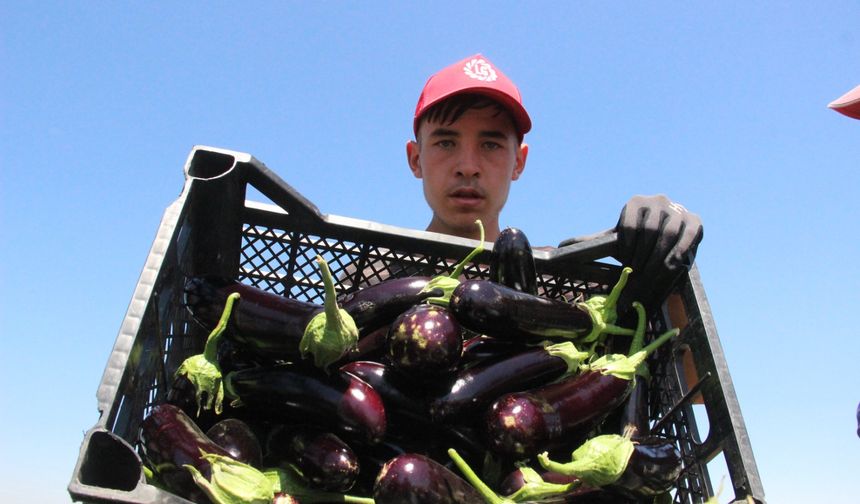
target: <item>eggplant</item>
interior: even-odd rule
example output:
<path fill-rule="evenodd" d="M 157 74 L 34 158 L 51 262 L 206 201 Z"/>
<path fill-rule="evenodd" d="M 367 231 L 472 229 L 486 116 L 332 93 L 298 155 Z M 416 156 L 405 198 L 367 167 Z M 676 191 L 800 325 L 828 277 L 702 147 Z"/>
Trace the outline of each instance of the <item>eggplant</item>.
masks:
<path fill-rule="evenodd" d="M 187 414 L 174 405 L 164 403 L 154 407 L 141 424 L 139 434 L 140 444 L 144 459 L 157 475 L 159 481 L 176 494 L 197 503 L 208 503 L 209 500 L 204 491 L 195 483 L 192 474 L 183 466 L 192 465 L 208 480 L 211 476 L 211 466 L 208 460 L 201 456 L 201 452 L 225 456 L 230 456 L 227 451 L 207 437 Z"/>
<path fill-rule="evenodd" d="M 472 486 L 453 472 L 431 458 L 416 453 L 408 453 L 396 457 L 387 462 L 380 471 L 374 483 L 373 497 L 376 504 L 477 504 L 485 501 L 480 493 Z"/>
<path fill-rule="evenodd" d="M 593 328 L 591 315 L 577 305 L 524 292 L 487 280 L 472 279 L 461 282 L 454 290 L 451 296 L 449 308 L 456 319 L 464 327 L 475 332 L 498 338 L 526 342 L 533 342 L 548 338 L 559 338 L 574 339 L 589 334 Z"/>
<path fill-rule="evenodd" d="M 357 456 L 350 446 L 335 434 L 318 428 L 307 426 L 299 426 L 291 430 L 286 444 L 283 448 L 287 460 L 296 467 L 310 486 L 327 492 L 345 492 L 351 489 L 355 483 L 360 471 L 360 466 Z"/>
<path fill-rule="evenodd" d="M 648 405 L 648 381 L 642 375 L 636 375 L 633 380 L 633 388 L 624 403 L 619 412 L 619 424 L 618 433 L 630 432 L 630 436 L 634 439 L 648 436 L 650 432 Z"/>
<path fill-rule="evenodd" d="M 362 337 L 382 327 L 388 326 L 397 316 L 423 300 L 439 293 L 424 290 L 431 278 L 421 277 L 391 278 L 350 293 L 342 297 L 338 301 L 341 306 L 354 320 Z"/>
<path fill-rule="evenodd" d="M 252 409 L 282 416 L 331 425 L 351 434 L 362 437 L 369 442 L 376 442 L 383 438 L 387 424 L 385 407 L 379 394 L 368 384 L 355 376 L 342 372 L 327 374 L 318 369 L 300 365 L 287 363 L 241 370 L 228 374 L 225 378 L 225 388 L 232 397 L 237 397 L 241 404 Z"/>
<path fill-rule="evenodd" d="M 383 359 L 385 355 L 389 329 L 389 326 L 384 326 L 365 335 L 361 335 L 355 347 L 346 352 L 343 356 L 337 363 L 342 366 L 347 363 L 357 361 L 379 361 Z"/>
<path fill-rule="evenodd" d="M 528 294 L 537 295 L 537 277 L 536 268 L 531 246 L 525 234 L 520 229 L 510 227 L 501 231 L 494 243 L 492 256 L 489 271 L 489 279 L 500 284 Z"/>
<path fill-rule="evenodd" d="M 591 363 L 587 369 L 578 374 L 530 391 L 506 394 L 495 401 L 487 415 L 488 442 L 493 450 L 501 454 L 520 456 L 529 456 L 555 445 L 560 441 L 580 437 L 594 427 L 625 400 L 633 387 L 633 379 L 639 367 L 651 353 L 679 332 L 676 328 L 663 334 L 642 350 L 630 356 L 616 355 L 604 356 Z"/>
<path fill-rule="evenodd" d="M 446 307 L 430 304 L 419 304 L 404 312 L 392 323 L 387 342 L 387 357 L 394 368 L 417 381 L 425 382 L 447 376 L 457 367 L 462 351 L 462 329 Z"/>
<path fill-rule="evenodd" d="M 581 435 L 594 426 L 625 399 L 630 389 L 630 380 L 604 374 L 599 370 L 586 372 L 532 391 L 506 394 L 494 402 L 487 416 L 488 442 L 493 450 L 501 454 L 517 456 L 530 456 L 555 445 L 560 441 L 570 439 L 576 435 Z"/>
<path fill-rule="evenodd" d="M 390 366 L 383 363 L 372 361 L 355 361 L 342 365 L 339 370 L 353 375 L 368 383 L 381 397 L 385 405 L 386 413 L 390 416 L 398 416 L 413 419 L 426 417 L 427 411 L 427 405 L 422 393 L 404 376 Z"/>
<path fill-rule="evenodd" d="M 556 380 L 567 374 L 575 373 L 584 359 L 590 355 L 586 352 L 579 352 L 570 341 L 551 345 L 531 348 L 514 355 L 492 360 L 469 368 L 458 373 L 451 387 L 440 397 L 435 398 L 430 404 L 429 411 L 431 416 L 435 421 L 444 422 L 463 416 L 469 416 L 485 407 L 504 394 L 534 388 Z"/>
<path fill-rule="evenodd" d="M 226 418 L 216 423 L 206 431 L 206 436 L 225 450 L 234 459 L 257 468 L 262 468 L 262 448 L 257 436 L 245 422 L 236 418 Z"/>
<path fill-rule="evenodd" d="M 298 498 L 292 496 L 284 492 L 280 492 L 275 494 L 272 504 L 302 504 Z"/>
<path fill-rule="evenodd" d="M 234 330 L 229 333 L 229 337 L 242 345 L 252 349 L 254 353 L 274 359 L 295 359 L 301 357 L 299 345 L 307 326 L 311 319 L 324 311 L 323 306 L 286 297 L 249 285 L 225 278 L 213 276 L 187 278 L 185 285 L 185 304 L 195 320 L 207 328 L 214 327 L 222 311 L 227 298 L 231 293 L 238 292 L 242 300 L 233 311 L 231 322 Z"/>
<path fill-rule="evenodd" d="M 683 467 L 681 455 L 675 443 L 666 438 L 658 436 L 648 436 L 634 441 L 634 450 L 622 475 L 612 484 L 608 488 L 633 497 L 654 497 L 667 492 L 675 485 Z"/>
<path fill-rule="evenodd" d="M 215 315 L 219 316 L 229 295 L 237 292 L 243 301 L 232 313 L 233 338 L 241 344 L 249 346 L 258 354 L 271 360 L 291 360 L 312 355 L 316 366 L 326 368 L 354 347 L 358 339 L 358 330 L 351 316 L 337 305 L 334 282 L 327 264 L 321 257 L 316 256 L 325 290 L 325 303 L 321 305 L 284 297 L 246 284 L 218 277 L 193 277 L 186 280 L 185 293 L 185 304 L 196 320 L 207 327 L 215 322 Z"/>
<path fill-rule="evenodd" d="M 253 352 L 253 350 L 247 346 L 238 343 L 233 339 L 228 331 L 223 339 L 218 341 L 216 359 L 223 375 L 230 372 L 266 364 L 273 363 Z"/>
<path fill-rule="evenodd" d="M 520 342 L 496 338 L 484 335 L 477 335 L 465 339 L 463 343 L 463 348 L 459 365 L 460 369 L 470 367 L 488 359 L 496 359 L 512 355 L 527 349 L 530 346 Z"/>

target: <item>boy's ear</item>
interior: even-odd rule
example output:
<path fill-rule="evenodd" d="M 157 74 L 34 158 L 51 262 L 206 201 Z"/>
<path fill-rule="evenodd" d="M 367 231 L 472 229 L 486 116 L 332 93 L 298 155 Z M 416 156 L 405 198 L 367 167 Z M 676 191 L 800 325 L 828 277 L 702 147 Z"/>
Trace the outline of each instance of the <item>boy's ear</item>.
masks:
<path fill-rule="evenodd" d="M 512 180 L 517 180 L 520 176 L 524 170 L 528 153 L 528 145 L 524 143 L 519 146 L 516 158 L 516 164 L 513 171 L 512 176 Z"/>
<path fill-rule="evenodd" d="M 407 160 L 411 171 L 416 178 L 422 178 L 422 173 L 420 163 L 420 148 L 417 142 L 413 140 L 409 140 L 406 145 Z"/>

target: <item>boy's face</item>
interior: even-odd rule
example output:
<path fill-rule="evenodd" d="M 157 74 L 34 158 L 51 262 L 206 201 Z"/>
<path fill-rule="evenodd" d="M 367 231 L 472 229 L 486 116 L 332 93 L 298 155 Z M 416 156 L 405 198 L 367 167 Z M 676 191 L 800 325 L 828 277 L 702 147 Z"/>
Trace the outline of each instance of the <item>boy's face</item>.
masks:
<path fill-rule="evenodd" d="M 474 220 L 481 219 L 488 241 L 494 241 L 499 232 L 499 215 L 507 199 L 511 181 L 518 179 L 524 168 L 528 150 L 528 146 L 519 142 L 513 122 L 507 113 L 502 113 L 494 106 L 475 109 L 469 109 L 451 125 L 423 120 L 418 130 L 417 141 L 407 142 L 407 154 L 410 167 L 415 177 L 422 179 L 424 195 L 434 214 L 427 230 L 464 237 L 478 238 L 478 230 Z"/>

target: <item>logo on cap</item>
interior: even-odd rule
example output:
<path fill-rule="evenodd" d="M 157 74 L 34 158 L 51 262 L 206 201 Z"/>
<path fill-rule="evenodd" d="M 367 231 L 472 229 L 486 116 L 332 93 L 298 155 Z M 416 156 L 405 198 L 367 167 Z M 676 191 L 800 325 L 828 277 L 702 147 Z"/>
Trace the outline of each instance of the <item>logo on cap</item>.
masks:
<path fill-rule="evenodd" d="M 467 62 L 463 69 L 465 75 L 473 79 L 485 82 L 493 82 L 497 80 L 497 75 L 495 69 L 485 60 L 478 57 Z"/>

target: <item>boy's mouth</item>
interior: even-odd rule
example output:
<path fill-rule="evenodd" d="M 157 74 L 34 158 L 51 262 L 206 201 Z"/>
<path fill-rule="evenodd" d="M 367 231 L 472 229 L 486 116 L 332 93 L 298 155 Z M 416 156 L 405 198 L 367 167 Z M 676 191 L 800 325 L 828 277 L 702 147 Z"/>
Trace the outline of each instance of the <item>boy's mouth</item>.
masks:
<path fill-rule="evenodd" d="M 466 206 L 473 206 L 479 204 L 484 198 L 483 193 L 477 189 L 469 187 L 461 187 L 449 192 L 448 196 L 458 204 Z"/>

